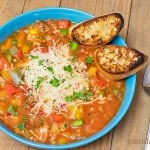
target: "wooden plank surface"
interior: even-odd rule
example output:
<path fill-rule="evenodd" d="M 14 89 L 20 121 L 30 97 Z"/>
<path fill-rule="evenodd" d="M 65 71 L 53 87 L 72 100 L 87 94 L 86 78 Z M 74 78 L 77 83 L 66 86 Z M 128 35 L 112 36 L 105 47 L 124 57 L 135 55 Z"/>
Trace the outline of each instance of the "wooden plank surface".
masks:
<path fill-rule="evenodd" d="M 13 17 L 22 13 L 23 8 L 25 1 L 26 0 L 17 1 L 19 0 L 0 0 L 0 24 L 6 23 L 5 22 L 9 19 L 13 18 Z"/>
<path fill-rule="evenodd" d="M 2 24 L 11 18 L 26 11 L 38 8 L 56 6 L 73 8 L 81 10 L 88 12 L 97 16 L 108 13 L 115 12 L 120 12 L 124 16 L 125 22 L 123 30 L 122 29 L 121 34 L 125 40 L 127 40 L 129 46 L 134 47 L 138 49 L 142 49 L 146 54 L 150 56 L 149 48 L 150 46 L 150 41 L 149 43 L 150 35 L 149 36 L 150 31 L 149 27 L 150 21 L 150 14 L 148 13 L 150 9 L 150 2 L 143 0 L 95 0 L 59 0 L 23 0 L 0 0 L 0 24 Z M 138 73 L 138 81 L 137 88 L 134 99 L 129 111 L 126 116 L 123 120 L 114 130 L 114 132 L 111 132 L 105 136 L 101 139 L 93 143 L 83 147 L 74 149 L 75 150 L 135 150 L 143 150 L 145 144 L 142 144 L 142 140 L 145 140 L 146 136 L 146 133 L 148 125 L 148 120 L 150 116 L 150 108 L 149 110 L 150 103 L 149 98 L 143 91 L 141 85 L 144 69 Z M 0 132 L 0 149 L 11 150 L 15 149 L 24 150 L 33 150 L 33 148 L 29 148 L 20 143 L 15 141 L 4 134 Z"/>
<path fill-rule="evenodd" d="M 87 2 L 88 1 L 83 0 L 81 4 L 81 0 L 72 1 L 68 0 L 62 0 L 61 5 L 61 6 L 66 7 L 74 8 L 77 9 L 91 13 L 96 16 L 99 16 L 107 13 L 118 12 L 122 14 L 125 20 L 124 28 L 120 34 L 126 39 L 127 32 L 128 28 L 128 25 L 130 13 L 131 0 L 124 0 L 124 2 L 121 1 L 123 0 L 111 0 L 111 3 L 110 0 L 104 0 L 106 1 L 100 0 L 96 0 L 98 1 L 93 0 L 93 1 L 91 0 Z M 111 146 L 112 137 L 112 133 L 114 132 L 112 132 L 110 133 L 99 140 L 93 143 L 83 147 L 75 149 L 76 150 L 92 150 L 94 147 L 94 150 L 99 150 L 100 148 L 103 150 L 109 150 Z"/>
<path fill-rule="evenodd" d="M 120 0 L 97 0 L 96 8 L 95 11 L 95 15 L 98 16 L 104 14 L 110 13 L 117 12 L 122 14 L 124 18 L 124 26 L 121 32 L 120 33 L 121 36 L 126 40 L 126 39 L 128 28 L 129 19 L 131 6 L 131 0 L 122 0 L 124 1 Z"/>
<path fill-rule="evenodd" d="M 60 4 L 61 0 L 26 0 L 24 8 L 23 7 L 23 12 L 30 10 L 41 8 L 48 7 L 58 7 Z"/>
<path fill-rule="evenodd" d="M 25 1 L 26 0 L 22 0 L 19 2 L 15 0 L 0 0 L 0 25 L 4 23 L 8 20 L 12 18 L 17 15 L 21 14 L 22 12 Z M 28 150 L 28 147 L 12 139 L 0 131 L 0 149 L 9 150 L 16 150 L 19 146 L 19 150 Z"/>
<path fill-rule="evenodd" d="M 89 13 L 94 14 L 96 5 L 97 4 L 97 0 L 87 0 L 89 1 L 85 0 L 82 0 L 82 3 L 81 0 L 62 0 L 61 3 L 60 7 L 61 6 L 62 7 L 67 7 L 80 10 L 85 11 Z"/>
<path fill-rule="evenodd" d="M 0 150 L 28 150 L 28 147 L 24 145 L 21 143 L 20 143 L 9 137 L 7 135 L 0 131 Z"/>
<path fill-rule="evenodd" d="M 139 72 L 138 73 L 137 82 L 137 86 L 134 99 L 129 111 L 126 116 L 116 129 L 114 133 L 114 136 L 112 146 L 112 150 L 117 150 L 121 148 L 122 146 L 121 150 L 144 150 L 144 144 L 146 141 L 146 137 L 148 128 L 148 124 L 150 116 L 150 97 L 147 96 L 144 92 L 141 86 L 142 84 L 142 80 L 145 69 L 144 69 Z M 130 18 L 129 27 L 127 39 L 127 42 L 129 46 L 134 47 L 142 51 L 150 57 L 150 49 L 149 51 L 150 43 L 149 41 L 150 37 L 150 30 L 149 26 L 150 22 L 150 12 L 149 14 L 150 6 L 150 1 L 141 0 L 141 1 L 137 0 L 133 0 L 132 3 L 131 15 Z"/>

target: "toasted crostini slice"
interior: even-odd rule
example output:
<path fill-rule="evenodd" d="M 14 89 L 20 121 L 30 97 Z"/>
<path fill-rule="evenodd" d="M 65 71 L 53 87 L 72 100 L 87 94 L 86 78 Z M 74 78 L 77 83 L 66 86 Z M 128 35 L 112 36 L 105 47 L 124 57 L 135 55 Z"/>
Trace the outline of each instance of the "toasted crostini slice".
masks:
<path fill-rule="evenodd" d="M 139 51 L 135 49 L 129 47 L 112 45 L 104 45 L 106 46 L 102 46 L 97 49 L 94 54 L 94 59 L 97 66 L 99 70 L 102 74 L 110 79 L 114 80 L 118 80 L 123 79 L 135 73 L 144 67 L 148 59 L 148 57 Z"/>
<path fill-rule="evenodd" d="M 120 31 L 122 28 L 124 24 L 124 20 L 121 14 L 117 13 L 113 13 L 111 14 L 110 14 L 94 18 L 81 23 L 76 25 L 71 28 L 70 27 L 70 32 L 69 32 L 72 39 L 83 45 L 89 46 L 93 46 L 102 45 L 109 43 Z"/>

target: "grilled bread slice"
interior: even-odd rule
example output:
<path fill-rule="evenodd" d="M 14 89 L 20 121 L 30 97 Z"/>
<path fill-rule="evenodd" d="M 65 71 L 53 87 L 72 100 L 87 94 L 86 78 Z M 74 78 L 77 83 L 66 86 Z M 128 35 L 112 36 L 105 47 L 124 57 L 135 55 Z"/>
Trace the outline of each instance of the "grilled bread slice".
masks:
<path fill-rule="evenodd" d="M 71 28 L 70 31 L 70 35 L 72 39 L 83 45 L 90 46 L 104 45 L 108 43 L 119 33 L 122 28 L 124 24 L 124 20 L 121 14 L 117 13 L 114 13 L 110 14 L 94 18 L 76 25 Z"/>
<path fill-rule="evenodd" d="M 147 57 L 147 56 L 135 49 L 123 46 L 109 45 L 104 45 L 106 46 L 102 46 L 97 49 L 94 54 L 94 59 L 99 70 L 102 74 L 110 79 L 114 80 L 118 80 L 123 79 L 135 73 L 141 69 L 146 63 L 148 58 Z"/>

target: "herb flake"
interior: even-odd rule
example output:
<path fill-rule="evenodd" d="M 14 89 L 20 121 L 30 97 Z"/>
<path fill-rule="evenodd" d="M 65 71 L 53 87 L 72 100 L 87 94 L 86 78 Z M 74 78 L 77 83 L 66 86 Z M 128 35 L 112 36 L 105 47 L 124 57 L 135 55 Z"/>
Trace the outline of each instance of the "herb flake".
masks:
<path fill-rule="evenodd" d="M 12 39 L 12 43 L 13 47 L 15 45 L 17 45 L 17 40 L 15 38 L 13 41 Z"/>
<path fill-rule="evenodd" d="M 18 124 L 18 128 L 22 131 L 23 131 L 25 127 L 25 123 L 24 122 L 20 122 L 22 123 Z"/>
<path fill-rule="evenodd" d="M 38 59 L 39 57 L 40 56 L 35 56 L 31 55 L 31 58 L 34 59 Z"/>
<path fill-rule="evenodd" d="M 15 115 L 16 113 L 14 106 L 11 104 L 10 104 L 7 110 L 7 112 L 11 114 L 11 115 Z"/>
<path fill-rule="evenodd" d="M 39 66 L 42 65 L 43 65 L 44 60 L 43 59 L 38 61 Z"/>
<path fill-rule="evenodd" d="M 54 70 L 53 67 L 47 67 L 48 71 L 53 74 L 54 74 Z"/>
<path fill-rule="evenodd" d="M 87 64 L 91 64 L 93 60 L 92 57 L 88 56 L 87 55 L 86 59 L 85 59 Z"/>
<path fill-rule="evenodd" d="M 64 71 L 72 72 L 73 69 L 72 69 L 71 65 L 67 65 L 69 66 L 64 66 Z"/>
<path fill-rule="evenodd" d="M 93 92 L 91 91 L 81 91 L 77 92 L 73 92 L 73 95 L 67 95 L 66 94 L 65 99 L 67 102 L 71 102 L 75 100 L 80 99 L 83 101 L 87 101 L 92 95 L 93 97 Z"/>
<path fill-rule="evenodd" d="M 58 87 L 60 84 L 59 80 L 56 78 L 54 78 L 48 83 L 55 87 Z"/>
<path fill-rule="evenodd" d="M 39 88 L 42 82 L 43 82 L 43 78 L 39 78 L 36 83 L 36 88 Z"/>

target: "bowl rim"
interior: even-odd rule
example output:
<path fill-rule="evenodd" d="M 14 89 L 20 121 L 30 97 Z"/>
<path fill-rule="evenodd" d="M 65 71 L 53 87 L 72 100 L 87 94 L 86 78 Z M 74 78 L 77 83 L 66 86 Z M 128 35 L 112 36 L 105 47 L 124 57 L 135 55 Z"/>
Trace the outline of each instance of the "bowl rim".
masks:
<path fill-rule="evenodd" d="M 113 129 L 123 118 L 127 112 L 132 102 L 135 91 L 136 85 L 136 74 L 134 74 L 126 79 L 126 83 L 128 84 L 130 84 L 131 90 L 130 88 L 130 93 L 125 93 L 127 96 L 126 98 L 123 98 L 122 104 L 121 105 L 115 116 L 112 118 L 104 128 L 95 134 L 85 139 L 81 140 L 71 143 L 59 145 L 47 144 L 40 143 L 32 141 L 18 135 L 7 128 L 4 124 L 0 122 L 0 130 L 9 136 L 18 141 L 26 145 L 37 148 L 44 149 L 60 150 L 74 148 L 80 147 L 84 145 L 86 145 L 92 142 L 101 138 Z M 12 22 L 27 15 L 28 15 L 42 11 L 49 10 L 61 10 L 74 12 L 79 13 L 81 13 L 88 16 L 89 18 L 92 17 L 93 17 L 93 15 L 89 13 L 75 9 L 63 7 L 45 7 L 47 8 L 42 8 L 28 11 L 15 17 L 12 19 L 11 19 L 1 26 L 0 27 L 0 31 L 4 27 L 8 25 Z M 118 39 L 121 45 L 126 45 L 126 44 L 122 38 L 122 37 L 118 35 L 113 41 L 113 43 L 117 44 L 117 39 Z M 127 99 L 128 97 L 128 102 L 127 100 L 125 101 L 124 99 Z M 123 104 L 124 100 L 125 102 L 125 104 Z M 131 82 L 132 84 L 129 83 Z M 131 94 L 129 95 L 126 94 Z M 118 116 L 116 115 L 119 114 Z M 127 82 L 128 79 L 128 83 Z M 124 91 L 126 92 L 126 90 Z M 125 108 L 124 106 L 125 105 Z"/>

